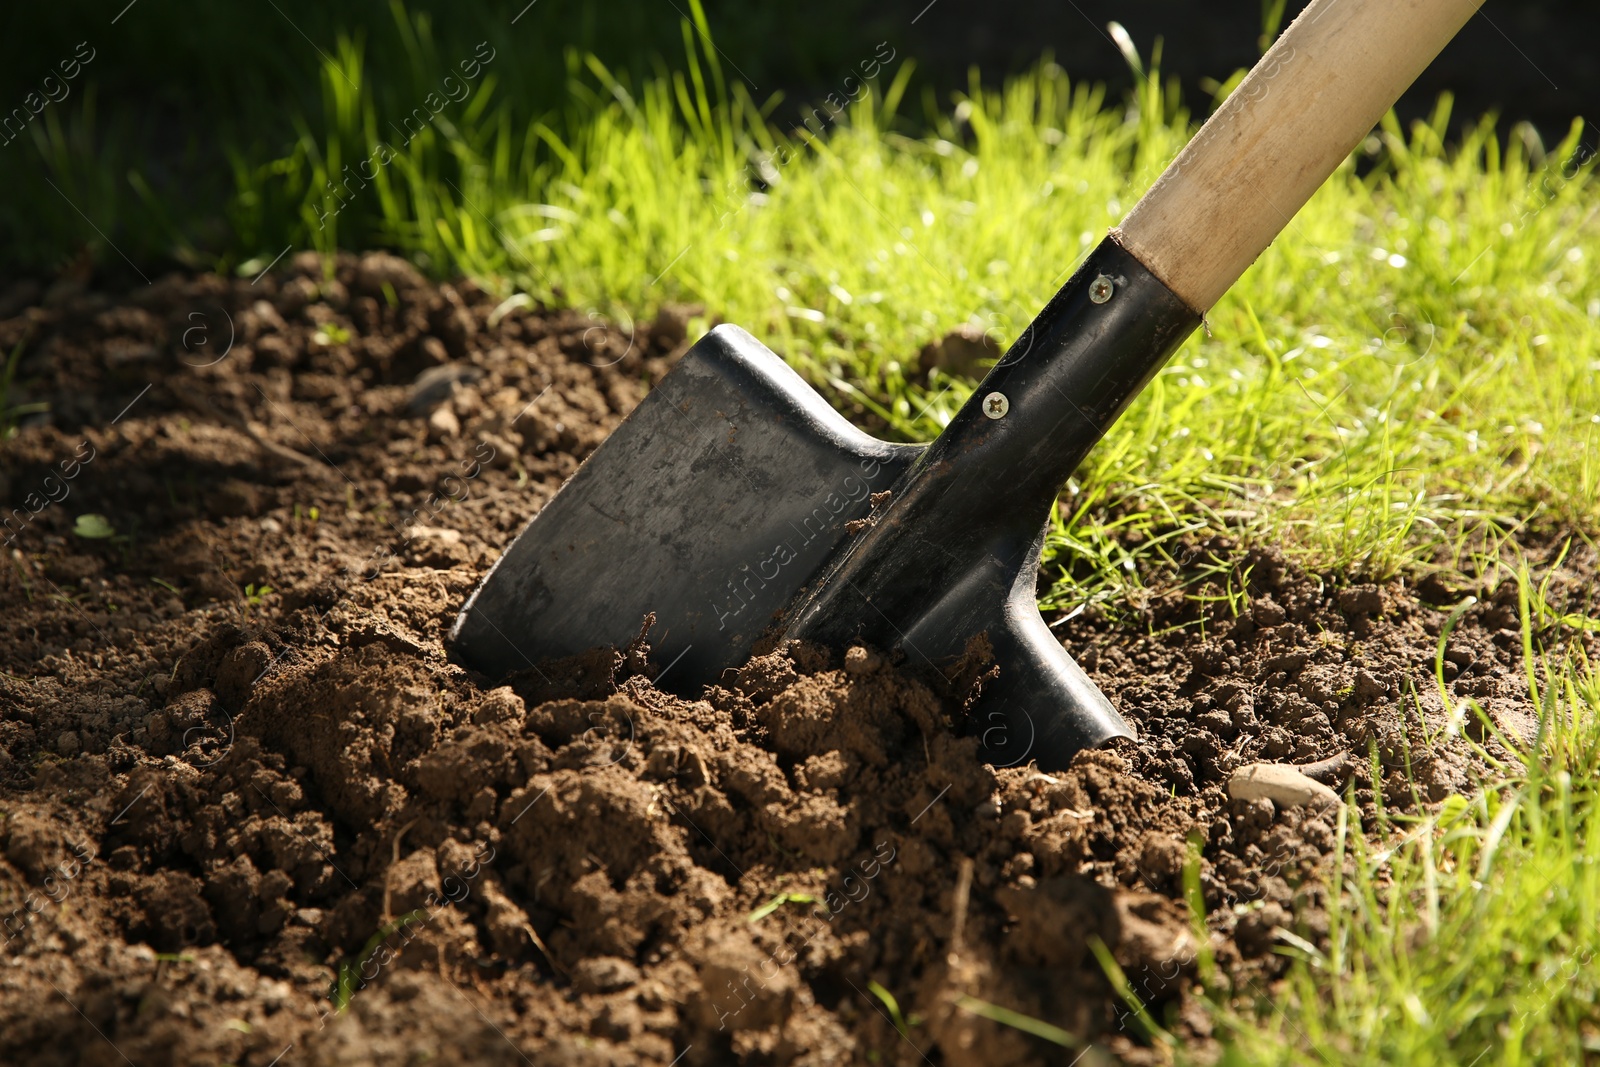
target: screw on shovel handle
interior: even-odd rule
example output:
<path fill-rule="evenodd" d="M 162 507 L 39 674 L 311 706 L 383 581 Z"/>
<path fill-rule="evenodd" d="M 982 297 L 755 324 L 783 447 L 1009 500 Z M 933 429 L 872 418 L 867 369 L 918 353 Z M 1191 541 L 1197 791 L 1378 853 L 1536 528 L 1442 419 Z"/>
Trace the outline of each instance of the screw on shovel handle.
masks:
<path fill-rule="evenodd" d="M 1476 10 L 1483 0 L 1314 0 L 1285 32 L 1123 221 L 1112 237 L 1196 311 L 1207 311 L 1254 261 Z"/>

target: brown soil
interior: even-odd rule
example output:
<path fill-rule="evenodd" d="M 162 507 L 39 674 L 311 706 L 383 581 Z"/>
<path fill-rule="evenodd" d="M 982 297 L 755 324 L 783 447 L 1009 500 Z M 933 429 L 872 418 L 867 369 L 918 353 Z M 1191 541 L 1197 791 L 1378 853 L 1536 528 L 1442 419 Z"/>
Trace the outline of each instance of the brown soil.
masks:
<path fill-rule="evenodd" d="M 1058 1047 L 982 1016 L 990 1003 L 1052 1023 L 1131 1063 L 1165 1058 L 1104 977 L 1102 944 L 1157 1020 L 1193 1048 L 1209 1047 L 1183 876 L 1197 845 L 1211 952 L 1241 995 L 1265 989 L 1283 970 L 1280 929 L 1315 941 L 1327 926 L 1318 872 L 1328 862 L 1336 815 L 1227 799 L 1225 778 L 1242 763 L 1354 757 L 1324 773 L 1370 816 L 1376 802 L 1412 809 L 1471 786 L 1479 768 L 1448 732 L 1433 675 L 1439 628 L 1465 589 L 1335 584 L 1223 543 L 1190 546 L 1189 566 L 1221 557 L 1248 574 L 1248 613 L 1173 592 L 1117 624 L 1088 612 L 1057 631 L 1141 730 L 1141 742 L 1082 756 L 1062 774 L 983 766 L 954 706 L 868 650 L 792 649 L 759 659 L 692 703 L 653 688 L 642 649 L 581 657 L 496 689 L 449 662 L 440 640 L 465 596 L 503 545 L 685 347 L 685 314 L 671 312 L 629 334 L 574 314 L 515 309 L 490 324 L 494 301 L 469 285 L 433 287 L 390 256 L 343 260 L 325 283 L 314 256 L 291 260 L 257 282 L 175 276 L 115 298 L 66 283 L 0 293 L 0 351 L 22 345 L 22 397 L 51 407 L 0 447 L 9 526 L 0 618 L 0 1062 L 24 1064 L 684 1063 L 1033 1063 L 1059 1060 Z M 1514 585 L 1501 584 L 1463 615 L 1444 655 L 1450 698 L 1473 696 L 1505 730 L 1527 729 Z M 93 539 L 78 517 L 94 513 L 116 532 Z"/>

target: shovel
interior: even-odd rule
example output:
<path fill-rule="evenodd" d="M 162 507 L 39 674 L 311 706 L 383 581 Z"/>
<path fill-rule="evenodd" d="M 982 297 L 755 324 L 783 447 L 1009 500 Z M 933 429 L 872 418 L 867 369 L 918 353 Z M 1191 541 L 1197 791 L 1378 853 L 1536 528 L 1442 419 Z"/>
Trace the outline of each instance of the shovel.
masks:
<path fill-rule="evenodd" d="M 945 674 L 979 656 L 988 667 L 968 708 L 986 760 L 1005 767 L 1032 758 L 1044 769 L 1062 768 L 1079 750 L 1131 735 L 1128 725 L 1047 628 L 1036 608 L 1035 585 L 1046 523 L 1062 484 L 1138 392 L 1478 7 L 1482 0 L 1313 0 L 1123 221 L 1089 256 L 992 370 L 938 438 L 926 447 L 882 442 L 851 426 L 773 352 L 735 325 L 718 326 L 700 340 L 517 536 L 467 602 L 450 634 L 457 660 L 493 678 L 600 646 L 625 647 L 653 612 L 649 638 L 660 687 L 692 697 L 747 660 L 759 643 L 803 638 L 837 648 L 860 642 Z"/>

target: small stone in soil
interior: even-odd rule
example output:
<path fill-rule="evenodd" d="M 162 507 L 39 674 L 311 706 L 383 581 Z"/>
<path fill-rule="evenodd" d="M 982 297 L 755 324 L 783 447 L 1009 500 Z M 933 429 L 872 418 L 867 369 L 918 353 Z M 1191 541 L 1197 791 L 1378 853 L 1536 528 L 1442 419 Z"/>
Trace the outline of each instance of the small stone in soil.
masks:
<path fill-rule="evenodd" d="M 1241 767 L 1232 774 L 1228 783 L 1229 796 L 1241 800 L 1269 799 L 1283 808 L 1313 804 L 1335 806 L 1341 803 L 1337 794 L 1329 787 L 1308 777 L 1292 766 L 1280 764 L 1257 763 Z"/>

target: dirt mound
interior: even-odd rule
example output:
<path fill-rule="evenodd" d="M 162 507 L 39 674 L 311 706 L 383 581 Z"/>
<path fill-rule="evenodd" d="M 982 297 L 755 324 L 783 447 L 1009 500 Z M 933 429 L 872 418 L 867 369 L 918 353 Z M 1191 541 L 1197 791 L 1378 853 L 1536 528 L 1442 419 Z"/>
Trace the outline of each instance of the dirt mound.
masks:
<path fill-rule="evenodd" d="M 1440 632 L 1462 590 L 1335 584 L 1222 542 L 1190 546 L 1185 566 L 1235 560 L 1249 608 L 1235 618 L 1220 597 L 1168 595 L 1116 623 L 1089 610 L 1058 631 L 1141 734 L 1056 773 L 982 765 L 960 708 L 868 649 L 789 648 L 757 659 L 693 702 L 654 689 L 644 651 L 593 653 L 492 685 L 449 662 L 440 640 L 468 591 L 503 544 L 684 348 L 681 312 L 626 333 L 580 316 L 501 306 L 469 286 L 431 288 L 391 257 L 367 256 L 323 274 L 313 256 L 257 283 L 170 277 L 125 298 L 60 290 L 0 325 L 0 347 L 24 346 L 20 380 L 53 414 L 2 444 L 13 518 L 0 617 L 0 910 L 5 929 L 0 1058 L 9 1063 L 640 1063 L 1047 1063 L 1060 1049 L 992 1018 L 1002 1009 L 1043 1020 L 1132 1063 L 1163 1059 L 1146 1026 L 1105 976 L 1112 962 L 1155 1022 L 1202 1048 L 1210 1027 L 1193 989 L 1199 938 L 1238 985 L 1280 975 L 1281 930 L 1316 941 L 1327 927 L 1318 871 L 1329 862 L 1337 813 L 1228 798 L 1231 773 L 1255 761 L 1302 763 L 1360 806 L 1424 807 L 1475 779 L 1462 728 L 1494 743 L 1476 719 L 1449 720 L 1461 697 L 1476 698 L 1505 730 L 1527 728 L 1514 584 L 1490 589 L 1455 621 L 1443 658 L 1448 705 L 1433 680 Z M 198 360 L 190 310 L 239 329 L 225 359 Z M 1189 916 L 1186 880 L 1204 896 L 1206 930 Z"/>

